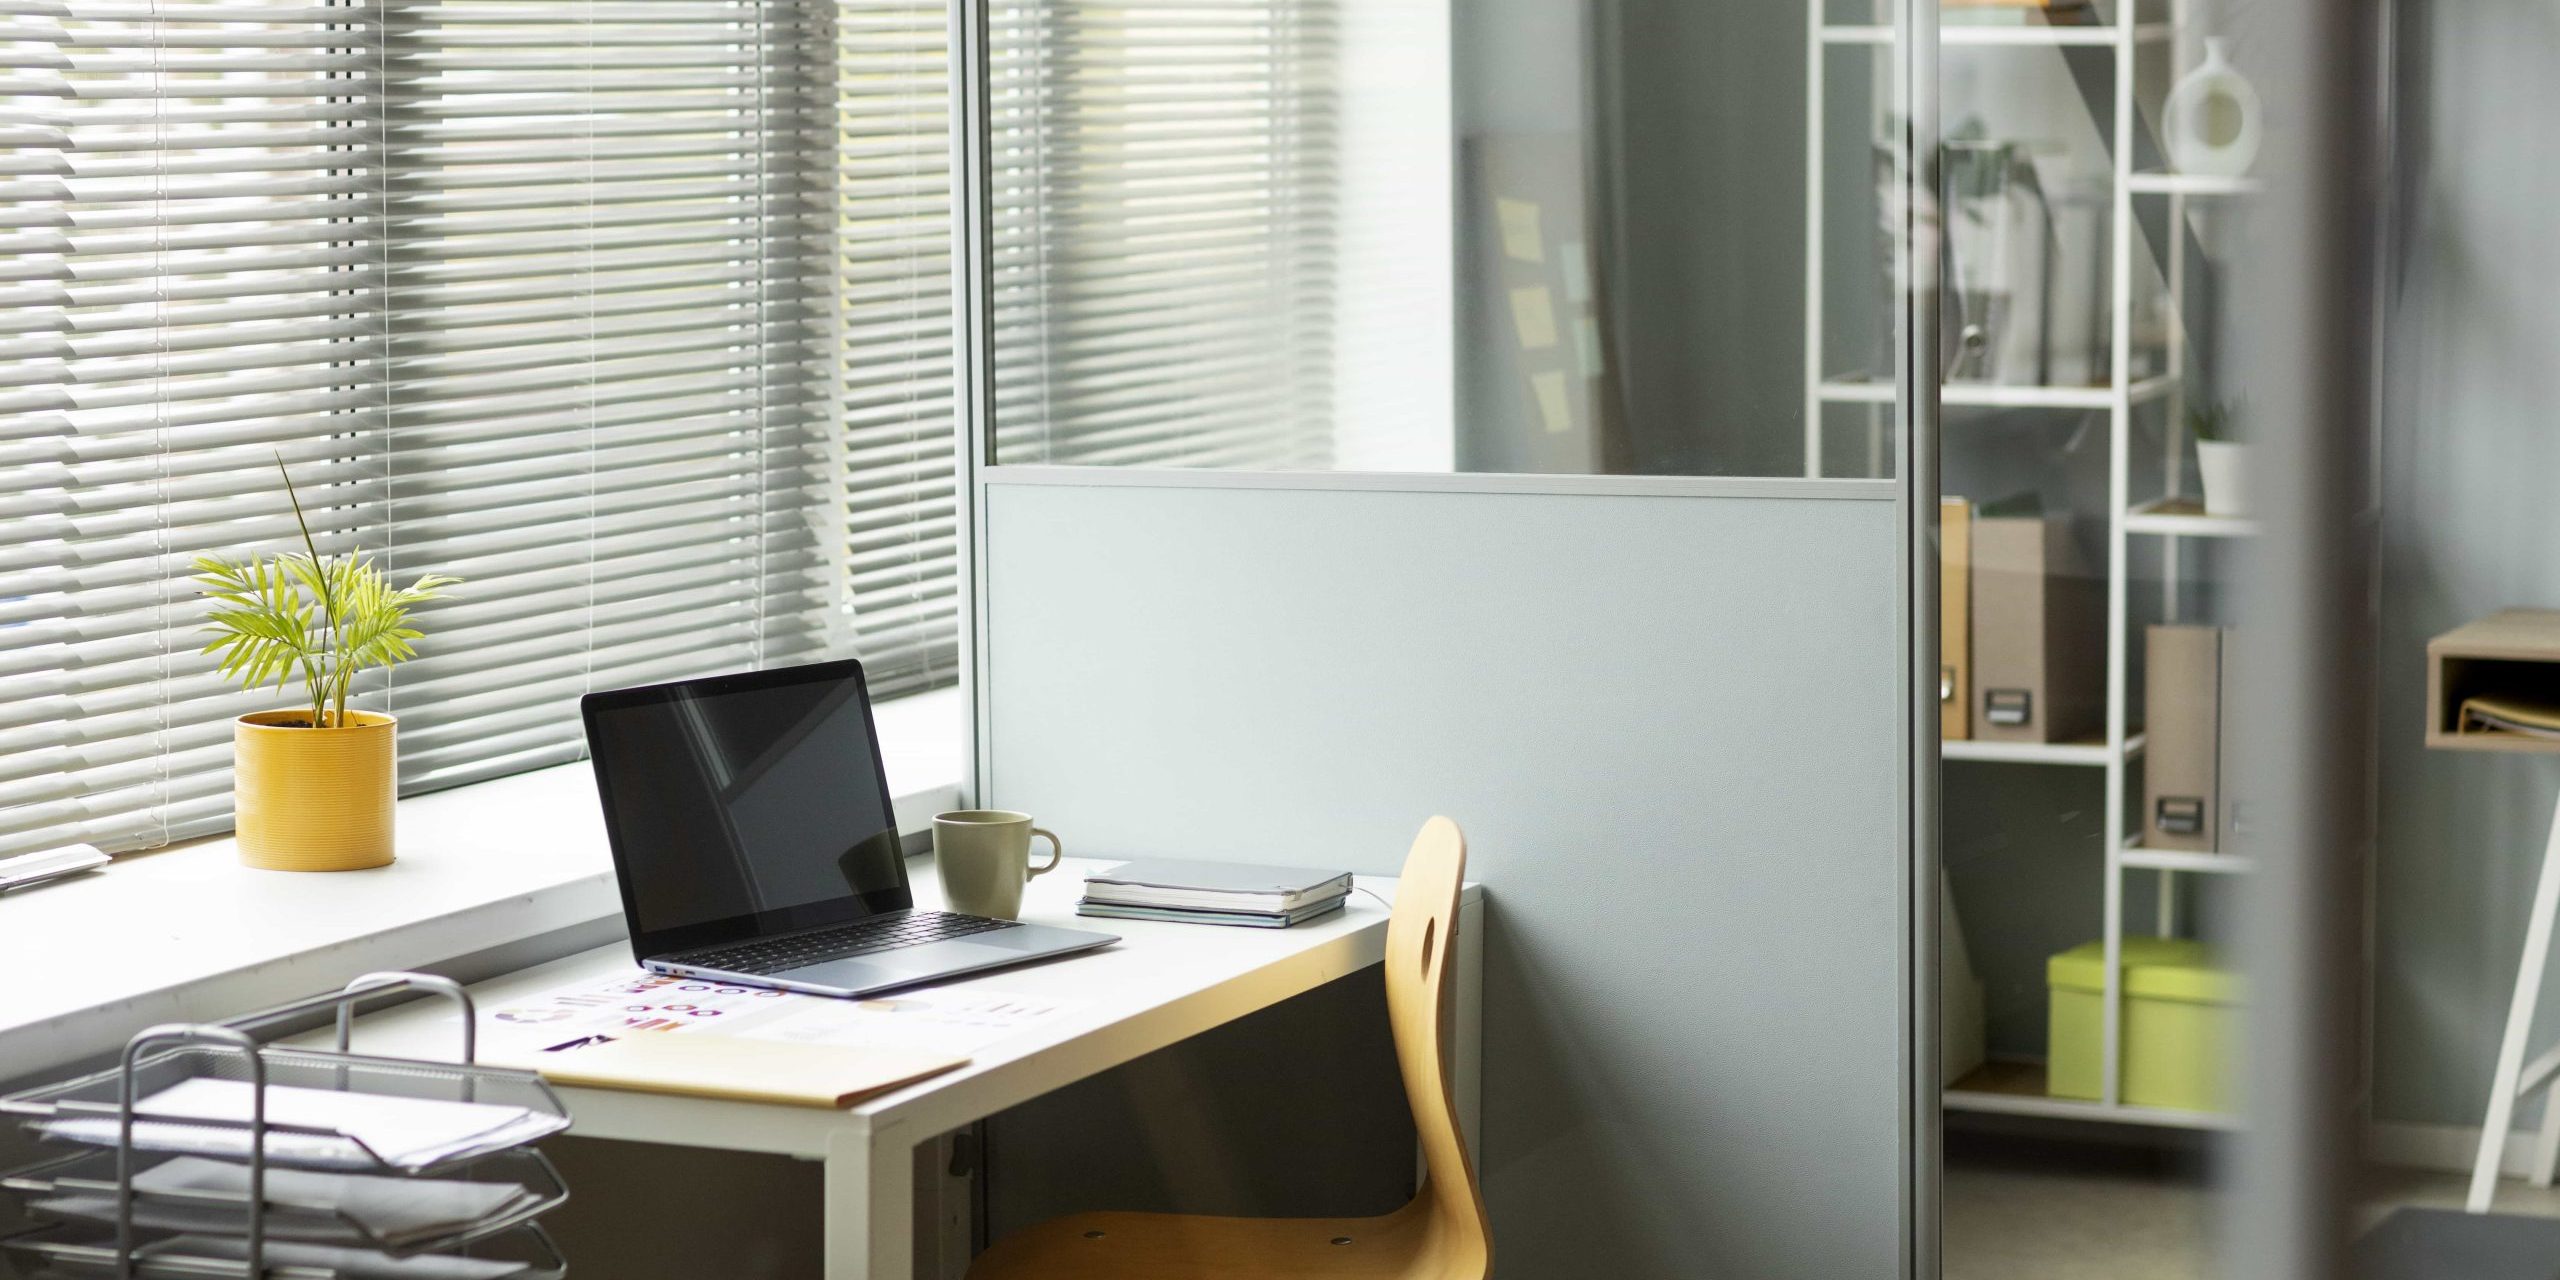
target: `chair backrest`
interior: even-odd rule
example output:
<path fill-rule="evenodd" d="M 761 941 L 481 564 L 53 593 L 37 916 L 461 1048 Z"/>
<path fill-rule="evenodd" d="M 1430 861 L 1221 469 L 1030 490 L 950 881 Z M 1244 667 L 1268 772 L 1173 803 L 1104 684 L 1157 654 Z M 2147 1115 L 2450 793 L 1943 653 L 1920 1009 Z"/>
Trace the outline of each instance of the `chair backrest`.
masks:
<path fill-rule="evenodd" d="M 1490 1266 L 1490 1232 L 1477 1176 L 1459 1126 L 1447 1067 L 1453 1048 L 1454 952 L 1466 858 L 1464 837 L 1457 825 L 1446 817 L 1432 817 L 1422 828 L 1403 867 L 1389 926 L 1385 956 L 1386 992 L 1392 1034 L 1428 1173 L 1421 1194 L 1434 1221 L 1435 1243 L 1449 1274 L 1483 1274 Z"/>

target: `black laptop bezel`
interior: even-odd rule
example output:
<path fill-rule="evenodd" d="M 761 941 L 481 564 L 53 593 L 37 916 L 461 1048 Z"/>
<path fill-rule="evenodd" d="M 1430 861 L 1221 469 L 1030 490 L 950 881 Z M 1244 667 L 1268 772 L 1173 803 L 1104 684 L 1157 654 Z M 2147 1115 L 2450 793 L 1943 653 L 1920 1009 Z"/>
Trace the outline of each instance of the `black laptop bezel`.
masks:
<path fill-rule="evenodd" d="M 886 912 L 912 909 L 913 895 L 903 856 L 897 859 L 896 885 L 873 892 L 644 933 L 624 849 L 621 822 L 607 765 L 593 747 L 600 734 L 598 713 L 669 704 L 683 697 L 714 696 L 782 687 L 850 681 L 862 705 L 880 811 L 896 819 L 863 668 L 856 658 L 723 675 L 587 694 L 581 698 L 581 712 L 617 883 L 635 959 L 642 963 L 699 948 L 851 922 Z"/>

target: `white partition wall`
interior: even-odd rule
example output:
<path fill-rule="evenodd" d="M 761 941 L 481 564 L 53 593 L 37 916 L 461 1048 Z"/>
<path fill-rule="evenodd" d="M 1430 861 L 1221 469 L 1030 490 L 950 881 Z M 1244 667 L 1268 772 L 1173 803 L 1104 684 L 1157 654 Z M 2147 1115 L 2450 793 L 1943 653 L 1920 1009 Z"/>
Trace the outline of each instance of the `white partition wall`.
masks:
<path fill-rule="evenodd" d="M 1034 812 L 1080 855 L 1192 855 L 1393 871 L 1423 818 L 1446 812 L 1467 828 L 1474 876 L 1488 885 L 1482 1160 L 1504 1276 L 1879 1280 L 1905 1273 L 1910 1243 L 1906 791 L 1902 509 L 1889 482 L 1316 477 L 998 466 L 982 472 L 982 800 Z"/>

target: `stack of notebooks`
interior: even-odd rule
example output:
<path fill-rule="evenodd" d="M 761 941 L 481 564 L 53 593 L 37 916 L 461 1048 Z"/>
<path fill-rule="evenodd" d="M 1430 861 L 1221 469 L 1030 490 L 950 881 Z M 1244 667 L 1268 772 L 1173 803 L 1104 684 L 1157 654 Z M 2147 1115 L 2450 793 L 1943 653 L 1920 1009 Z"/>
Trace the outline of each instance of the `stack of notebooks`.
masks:
<path fill-rule="evenodd" d="M 1168 860 L 1132 862 L 1088 877 L 1077 912 L 1087 916 L 1268 928 L 1287 927 L 1341 909 L 1352 888 L 1352 875 L 1267 866 Z"/>

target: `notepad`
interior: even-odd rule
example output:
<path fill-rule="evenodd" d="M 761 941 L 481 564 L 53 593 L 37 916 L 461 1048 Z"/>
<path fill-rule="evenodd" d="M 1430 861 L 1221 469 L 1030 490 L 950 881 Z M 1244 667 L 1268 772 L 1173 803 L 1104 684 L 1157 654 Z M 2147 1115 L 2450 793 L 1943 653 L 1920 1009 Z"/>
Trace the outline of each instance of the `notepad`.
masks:
<path fill-rule="evenodd" d="M 836 1108 L 966 1065 L 966 1058 L 895 1048 L 858 1048 L 691 1033 L 642 1035 L 566 1053 L 540 1063 L 541 1074 L 554 1084 Z"/>

